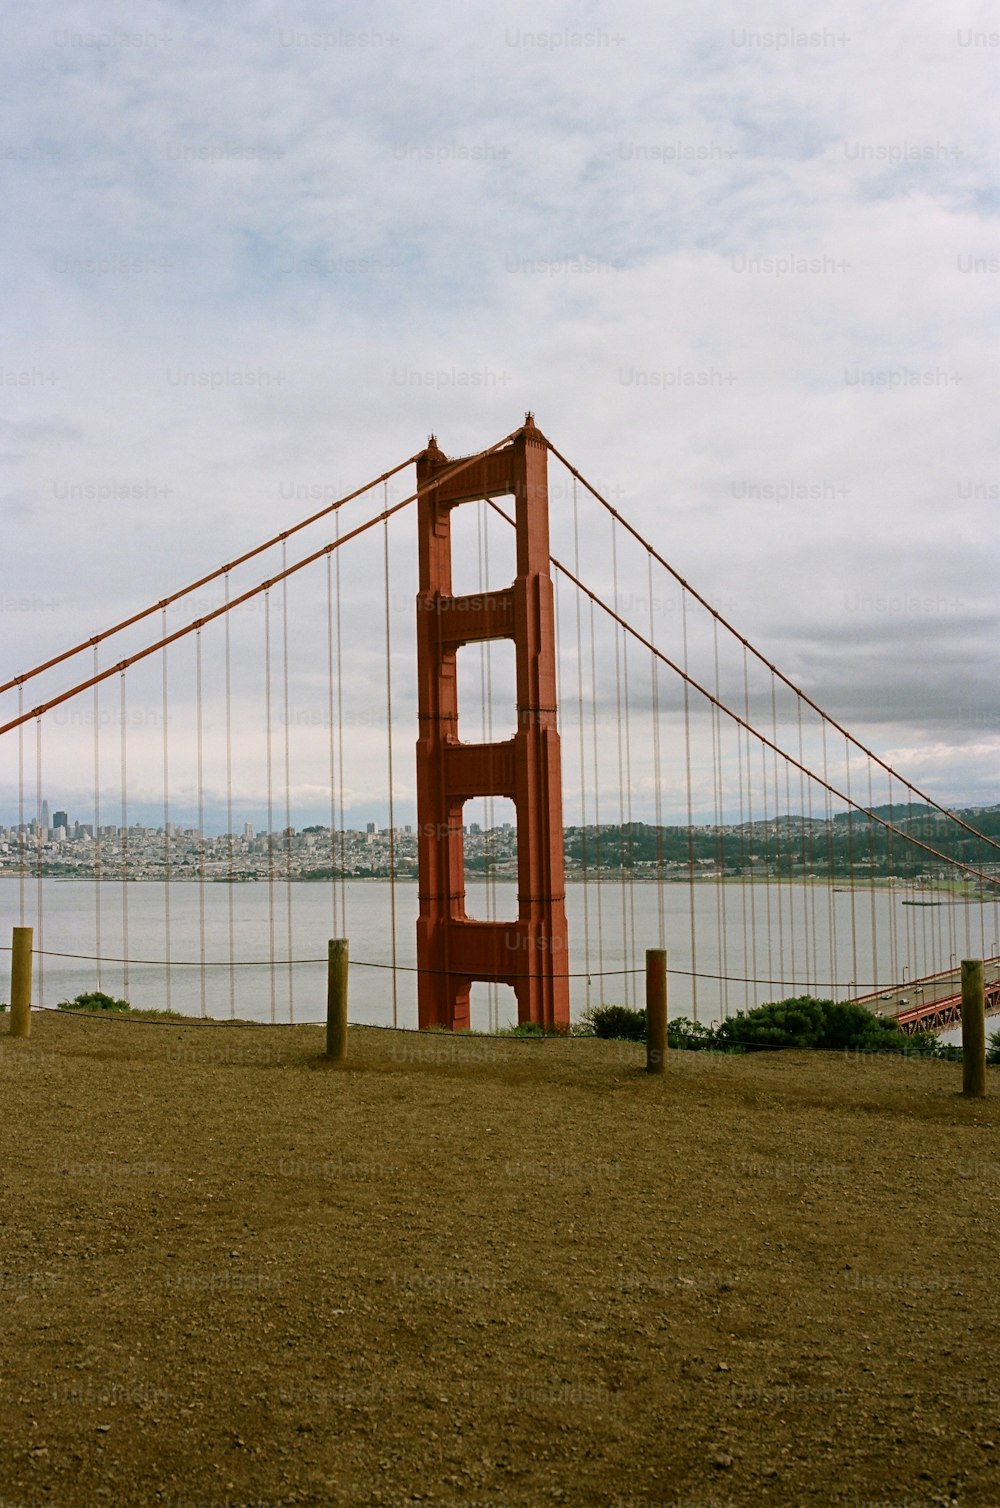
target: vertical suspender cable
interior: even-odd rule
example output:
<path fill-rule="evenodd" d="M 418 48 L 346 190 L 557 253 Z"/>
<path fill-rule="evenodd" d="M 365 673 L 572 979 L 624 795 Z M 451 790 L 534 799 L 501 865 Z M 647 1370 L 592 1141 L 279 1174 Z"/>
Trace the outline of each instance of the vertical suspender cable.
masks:
<path fill-rule="evenodd" d="M 581 828 L 581 860 L 583 905 L 584 951 L 587 974 L 586 997 L 586 1008 L 591 1006 L 590 914 L 587 817 L 588 813 L 583 684 L 584 680 L 581 599 L 582 595 L 577 589 L 575 596 L 577 674 L 577 708 L 580 776 Z M 574 569 L 576 576 L 580 577 L 579 526 L 577 482 L 574 477 L 572 484 L 574 551 Z"/>
<path fill-rule="evenodd" d="M 778 929 L 778 945 L 779 967 L 777 976 L 780 980 L 783 995 L 787 976 L 784 949 L 783 892 L 781 869 L 782 865 L 783 837 L 780 804 L 779 757 L 777 747 L 773 753 L 772 764 L 774 784 L 774 809 L 775 853 L 774 874 L 777 881 L 776 890 Z M 771 674 L 771 712 L 772 740 L 777 746 L 778 734 L 775 676 Z M 786 818 L 790 816 L 786 807 Z M 769 977 L 775 977 L 769 970 Z M 795 977 L 793 968 L 791 978 Z"/>
<path fill-rule="evenodd" d="M 633 970 L 636 965 L 635 862 L 635 845 L 632 797 L 632 768 L 631 751 L 632 741 L 628 655 L 629 649 L 629 636 L 623 632 L 622 638 L 623 652 L 623 690 L 626 794 L 626 824 L 627 828 L 629 924 L 629 946 L 626 965 Z"/>
<path fill-rule="evenodd" d="M 27 839 L 25 819 L 24 780 L 24 722 L 19 722 L 18 729 L 18 862 L 19 886 L 19 922 L 21 926 L 26 925 L 26 884 L 27 862 Z M 23 683 L 18 686 L 18 709 L 19 717 L 23 717 Z M 95 737 L 97 724 L 95 719 Z M 99 956 L 99 945 L 96 950 Z"/>
<path fill-rule="evenodd" d="M 199 979 L 200 1013 L 203 1018 L 207 1015 L 206 926 L 205 895 L 206 874 L 205 865 L 204 784 L 203 659 L 202 630 L 198 629 L 195 635 L 196 680 L 196 746 L 198 835 L 197 840 L 198 874 L 199 958 L 200 962 Z"/>
<path fill-rule="evenodd" d="M 767 947 L 767 977 L 769 981 L 775 978 L 775 967 L 773 961 L 773 930 L 771 908 L 771 832 L 769 820 L 768 783 L 767 757 L 768 751 L 766 745 L 761 742 L 760 747 L 762 783 L 762 800 L 763 804 L 762 831 L 764 850 L 764 887 Z"/>
<path fill-rule="evenodd" d="M 391 616 L 388 518 L 383 521 L 383 549 L 384 571 L 386 699 L 389 844 L 391 958 L 392 962 L 392 1007 L 394 1028 L 398 1025 L 397 932 L 396 923 L 396 863 L 393 783 L 392 690 L 391 661 Z M 388 507 L 388 484 L 384 483 L 385 495 L 384 506 Z"/>
<path fill-rule="evenodd" d="M 895 984 L 899 979 L 897 898 L 893 880 L 895 876 L 895 862 L 894 831 L 895 821 L 893 801 L 893 781 L 891 773 L 888 778 L 888 819 L 890 827 L 886 834 L 887 851 L 886 870 L 887 887 L 886 892 L 889 922 L 890 956 L 889 984 Z"/>
<path fill-rule="evenodd" d="M 957 943 L 954 928 L 956 892 L 951 882 L 949 886 L 948 900 L 949 928 L 951 937 L 950 946 L 951 950 L 957 952 Z M 916 913 L 923 908 L 913 907 L 909 908 L 914 920 L 914 929 L 916 926 Z M 922 865 L 925 861 L 921 855 L 917 861 Z M 915 956 L 914 959 L 915 968 L 911 973 L 917 972 Z M 956 955 L 955 962 L 957 968 L 959 960 Z M 960 878 L 958 883 L 963 884 L 964 880 Z M 947 877 L 947 871 L 945 871 L 943 877 Z M 926 813 L 924 819 L 926 823 Z"/>
<path fill-rule="evenodd" d="M 43 848 L 47 838 L 47 828 L 43 830 L 42 819 L 43 802 L 42 787 L 42 718 L 38 717 L 35 724 L 36 736 L 36 890 L 37 981 L 38 985 L 37 1004 L 44 1005 L 44 921 Z"/>
<path fill-rule="evenodd" d="M 996 914 L 996 904 L 999 893 L 997 887 L 993 887 L 990 898 L 980 884 L 980 902 L 979 906 L 980 922 L 980 935 L 977 947 L 977 955 L 987 961 L 993 954 L 992 941 L 996 934 L 991 926 Z M 991 917 L 990 910 L 991 906 L 993 913 Z"/>
<path fill-rule="evenodd" d="M 282 583 L 283 745 L 285 798 L 284 809 L 284 856 L 286 919 L 288 1014 L 290 1023 L 294 1021 L 294 996 L 292 876 L 293 862 L 290 762 L 290 694 L 288 612 L 288 581 L 286 576 Z M 282 541 L 282 570 L 287 567 L 287 541 Z"/>
<path fill-rule="evenodd" d="M 688 880 L 692 999 L 692 1019 L 698 1023 L 698 961 L 693 836 L 693 804 L 690 726 L 690 687 L 686 678 L 683 685 L 686 804 L 688 859 Z M 686 675 L 688 671 L 688 652 L 687 593 L 682 591 L 681 601 L 683 666 Z"/>
<path fill-rule="evenodd" d="M 619 624 L 615 623 L 612 628 L 615 658 L 616 703 L 616 726 L 618 761 L 619 865 L 622 927 L 622 949 L 625 966 L 624 989 L 626 1007 L 631 1004 L 632 976 L 628 971 L 631 967 L 628 927 L 626 874 L 625 797 L 626 779 L 624 761 L 622 687 L 620 642 L 625 636 Z M 619 598 L 616 520 L 611 517 L 612 553 L 613 606 L 617 616 L 619 609 Z"/>
<path fill-rule="evenodd" d="M 807 782 L 803 769 L 804 762 L 804 742 L 801 699 L 797 699 L 797 717 L 799 776 L 799 803 L 804 824 L 802 869 L 803 873 L 803 933 L 805 953 L 805 978 L 814 990 L 819 976 L 816 961 L 816 888 L 813 882 L 815 866 L 812 812 L 812 781 Z M 810 929 L 810 912 L 812 925 Z"/>
<path fill-rule="evenodd" d="M 954 883 L 949 884 L 948 899 L 949 946 L 949 968 L 953 965 L 957 968 L 958 964 L 957 917 L 956 909 L 959 896 Z M 912 815 L 912 799 L 909 804 L 910 818 L 910 830 L 913 831 L 919 826 Z M 911 945 L 911 962 L 915 963 L 915 918 L 913 924 L 913 941 Z M 911 865 L 911 884 L 914 883 L 916 859 Z M 916 908 L 910 907 L 909 911 L 914 918 Z M 911 967 L 911 979 L 914 971 Z"/>
<path fill-rule="evenodd" d="M 911 979 L 914 975 L 915 951 L 914 908 L 908 907 L 905 913 L 905 946 L 904 975 L 909 972 Z M 912 892 L 915 874 L 915 850 L 908 844 L 906 852 L 906 861 L 905 870 L 907 891 Z M 908 795 L 907 806 L 907 818 L 906 827 L 908 834 L 913 835 L 915 828 L 912 797 Z M 954 947 L 954 937 L 951 945 Z"/>
<path fill-rule="evenodd" d="M 164 918 L 165 1008 L 169 1011 L 172 1007 L 172 978 L 171 897 L 170 893 L 171 871 L 171 829 L 169 790 L 169 705 L 168 650 L 164 648 L 161 659 L 161 690 L 163 798 L 163 896 Z M 161 612 L 161 634 L 165 639 L 168 631 L 166 606 Z"/>
<path fill-rule="evenodd" d="M 94 685 L 93 717 L 94 721 L 94 808 L 95 876 L 95 944 L 97 989 L 101 989 L 102 971 L 102 912 L 101 908 L 102 854 L 100 784 L 100 683 Z M 98 649 L 95 644 L 93 655 L 94 674 L 98 673 L 99 663 Z"/>
<path fill-rule="evenodd" d="M 598 938 L 598 954 L 599 970 L 603 975 L 604 965 L 603 913 L 602 888 L 602 847 L 600 823 L 600 783 L 598 749 L 597 689 L 596 634 L 594 603 L 592 598 L 590 604 L 591 694 L 593 760 L 594 776 L 595 867 L 596 871 L 596 903 Z"/>
<path fill-rule="evenodd" d="M 659 661 L 656 655 L 651 655 L 651 697 L 653 732 L 654 792 L 654 817 L 656 828 L 656 888 L 657 894 L 658 948 L 666 949 L 665 888 L 663 827 L 659 684 Z M 647 555 L 649 600 L 650 642 L 655 645 L 655 606 L 652 569 L 652 554 Z"/>
<path fill-rule="evenodd" d="M 827 740 L 827 724 L 825 718 L 821 723 L 822 740 L 825 818 L 827 836 L 828 876 L 827 885 L 829 936 L 829 966 L 828 977 L 834 991 L 838 988 L 839 976 L 837 937 L 837 919 L 834 895 L 836 872 L 836 848 L 832 806 L 830 797 Z"/>
<path fill-rule="evenodd" d="M 872 971 L 870 977 L 871 984 L 877 989 L 879 984 L 878 949 L 878 937 L 876 907 L 876 880 L 875 823 L 869 820 L 869 874 Z M 872 761 L 868 760 L 867 764 L 868 782 L 868 805 L 870 811 L 874 805 Z"/>
<path fill-rule="evenodd" d="M 793 841 L 791 825 L 792 811 L 791 786 L 791 764 L 786 760 L 784 764 L 785 782 L 785 808 L 789 823 L 786 850 L 787 855 L 789 945 L 789 965 L 793 982 L 801 976 L 796 965 L 796 947 L 794 913 L 794 861 L 797 855 Z"/>
<path fill-rule="evenodd" d="M 942 916 L 944 906 L 938 906 L 934 910 L 936 941 L 936 955 L 935 972 L 939 971 L 944 968 L 947 956 L 947 945 L 944 934 L 944 920 Z M 898 981 L 901 977 L 901 970 L 894 976 Z M 939 880 L 946 878 L 946 874 L 939 874 Z M 905 934 L 904 936 L 904 951 L 905 949 Z M 905 933 L 905 919 L 904 921 L 904 935 Z"/>
<path fill-rule="evenodd" d="M 267 818 L 267 859 L 270 1002 L 270 1018 L 272 1025 L 276 1020 L 276 986 L 274 884 L 273 784 L 271 654 L 270 589 L 264 591 L 265 683 Z"/>
<path fill-rule="evenodd" d="M 747 823 L 745 819 L 745 797 L 748 772 L 745 779 L 744 760 L 744 730 L 736 724 L 737 767 L 739 798 L 739 823 L 738 870 L 740 878 L 740 893 L 742 917 L 743 945 L 744 1009 L 748 1009 L 757 1002 L 752 990 L 752 983 L 756 973 L 752 961 L 747 906 L 748 890 L 752 898 L 752 876 L 749 857 L 751 850 Z"/>
<path fill-rule="evenodd" d="M 120 847 L 122 890 L 122 947 L 123 969 L 123 997 L 128 1001 L 129 985 L 129 911 L 128 891 L 129 869 L 129 850 L 127 788 L 127 732 L 126 673 L 124 668 L 120 675 L 120 754 L 121 776 L 121 826 Z"/>
<path fill-rule="evenodd" d="M 968 958 L 972 955 L 972 908 L 971 904 L 972 896 L 968 896 L 969 904 L 965 904 L 963 908 L 964 932 L 963 957 Z M 964 882 L 967 887 L 971 882 L 971 878 L 966 876 Z"/>
<path fill-rule="evenodd" d="M 853 828 L 854 809 L 851 796 L 850 757 L 850 741 L 845 739 L 845 792 L 849 802 L 847 810 L 849 891 L 851 900 L 851 924 L 852 980 L 857 981 L 858 977 L 857 954 L 856 887 L 856 875 L 854 855 Z"/>
<path fill-rule="evenodd" d="M 228 873 L 227 902 L 230 1019 L 235 1018 L 235 858 L 235 844 L 233 798 L 232 715 L 231 613 L 226 613 L 224 618 L 225 634 L 224 648 L 225 658 L 225 728 L 226 750 L 227 869 Z M 230 596 L 230 577 L 227 571 L 224 578 L 224 594 L 227 604 Z"/>
<path fill-rule="evenodd" d="M 325 558 L 326 580 L 327 628 L 327 710 L 329 751 L 329 800 L 330 834 L 331 902 L 331 937 L 336 938 L 344 936 L 338 929 L 337 879 L 337 824 L 334 698 L 334 647 L 333 622 L 332 557 L 329 552 Z"/>
<path fill-rule="evenodd" d="M 561 641 L 560 636 L 560 573 L 557 573 L 553 586 L 554 616 L 554 633 L 557 650 L 556 657 L 556 704 L 558 710 L 562 708 L 562 686 L 561 657 L 558 652 L 558 647 Z M 568 968 L 568 960 L 564 958 L 561 962 L 561 966 L 564 970 Z M 571 978 L 568 982 L 571 995 L 574 987 L 574 982 Z M 563 819 L 565 827 L 565 813 Z"/>
<path fill-rule="evenodd" d="M 752 960 L 751 969 L 755 1005 L 758 976 L 755 879 L 753 867 L 754 841 L 754 828 L 752 786 L 752 752 L 749 731 L 746 738 L 745 784 L 747 799 L 748 862 L 746 884 L 750 894 L 750 929 Z M 744 707 L 745 722 L 750 725 L 749 676 L 747 650 L 744 645 L 743 654 Z"/>
<path fill-rule="evenodd" d="M 721 975 L 719 994 L 719 1011 L 723 1018 L 728 1017 L 728 941 L 726 877 L 723 796 L 723 773 L 721 716 L 718 706 L 712 705 L 711 710 L 714 798 L 713 813 L 717 836 L 717 858 L 718 874 L 715 882 L 718 971 Z M 718 623 L 713 621 L 714 695 L 720 698 L 720 685 Z"/>
<path fill-rule="evenodd" d="M 920 974 L 927 974 L 932 973 L 932 968 L 928 961 L 931 957 L 931 949 L 928 945 L 928 908 L 920 905 L 920 947 L 922 947 L 922 958 L 920 958 Z M 966 930 L 965 935 L 965 958 L 971 958 L 973 951 L 971 947 L 971 939 Z M 970 909 L 965 908 L 965 918 L 970 914 Z M 983 953 L 979 952 L 979 958 L 983 958 Z M 968 928 L 968 919 L 964 926 Z"/>
<path fill-rule="evenodd" d="M 336 550 L 335 572 L 336 600 L 336 653 L 338 765 L 340 885 L 341 893 L 340 919 L 342 930 L 340 936 L 349 936 L 346 906 L 346 826 L 344 796 L 344 768 L 342 635 L 341 550 Z M 335 515 L 335 539 L 340 539 L 340 513 Z"/>

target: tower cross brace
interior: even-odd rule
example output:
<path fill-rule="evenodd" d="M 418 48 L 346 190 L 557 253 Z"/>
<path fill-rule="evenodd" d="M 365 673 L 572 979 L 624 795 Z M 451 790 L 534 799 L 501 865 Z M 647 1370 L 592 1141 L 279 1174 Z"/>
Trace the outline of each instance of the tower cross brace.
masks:
<path fill-rule="evenodd" d="M 549 559 L 547 445 L 530 414 L 511 442 L 448 480 L 449 462 L 433 438 L 417 461 L 419 556 L 417 635 L 419 733 L 416 753 L 419 862 L 419 915 L 417 925 L 418 1015 L 420 1028 L 467 1029 L 470 1025 L 470 991 L 474 980 L 510 984 L 516 994 L 519 1023 L 535 1023 L 548 1030 L 569 1026 L 569 1001 L 559 735 L 557 725 L 553 586 Z M 490 795 L 511 798 L 517 815 L 518 914 L 515 922 L 472 920 L 466 913 L 463 807 L 467 800 Z M 451 512 L 462 503 L 513 495 L 516 532 L 516 576 L 509 588 L 466 596 L 452 593 Z M 496 639 L 511 639 L 515 647 L 517 724 L 512 739 L 486 743 L 460 739 L 456 665 L 459 646 Z"/>

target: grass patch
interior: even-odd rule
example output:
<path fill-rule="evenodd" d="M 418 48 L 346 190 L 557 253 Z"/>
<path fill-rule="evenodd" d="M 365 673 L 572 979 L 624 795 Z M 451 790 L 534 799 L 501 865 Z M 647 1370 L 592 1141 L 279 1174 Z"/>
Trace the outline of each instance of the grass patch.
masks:
<path fill-rule="evenodd" d="M 177 1011 L 147 1008 L 135 1008 L 125 999 L 117 999 L 101 991 L 92 991 L 79 994 L 71 1000 L 59 1002 L 56 1008 L 61 1011 L 76 1012 L 91 1014 L 126 1015 L 145 1020 L 161 1020 L 192 1021 L 189 1017 Z"/>

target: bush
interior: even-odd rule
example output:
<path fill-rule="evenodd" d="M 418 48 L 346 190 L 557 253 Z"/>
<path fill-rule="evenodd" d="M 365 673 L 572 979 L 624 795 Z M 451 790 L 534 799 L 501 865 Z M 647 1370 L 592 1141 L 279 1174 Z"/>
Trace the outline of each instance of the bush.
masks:
<path fill-rule="evenodd" d="M 97 1011 L 123 1013 L 131 1011 L 130 1003 L 122 999 L 116 999 L 101 991 L 94 991 L 77 995 L 72 1001 L 65 1001 L 58 1003 L 57 1010 L 75 1010 L 93 1012 Z"/>
<path fill-rule="evenodd" d="M 720 1044 L 740 1045 L 749 1051 L 785 1047 L 819 1050 L 861 1049 L 871 1051 L 899 1051 L 908 1043 L 910 1050 L 926 1050 L 926 1045 L 901 1033 L 893 1020 L 878 1018 L 861 1005 L 805 996 L 765 1004 L 729 1018 L 717 1028 L 716 1036 Z"/>
<path fill-rule="evenodd" d="M 879 1018 L 859 1004 L 802 996 L 769 1003 L 738 1013 L 712 1028 L 685 1018 L 668 1019 L 668 1046 L 676 1050 L 709 1050 L 731 1053 L 788 1048 L 882 1052 L 961 1061 L 961 1048 L 943 1045 L 932 1032 L 902 1033 L 892 1018 Z M 641 1042 L 646 1039 L 646 1011 L 617 1005 L 588 1007 L 575 1030 L 577 1034 Z M 992 1038 L 988 1061 L 1000 1063 L 1000 1032 Z"/>
<path fill-rule="evenodd" d="M 646 1012 L 644 1008 L 634 1009 L 617 1004 L 589 1007 L 581 1016 L 578 1031 L 580 1035 L 594 1036 L 599 1038 L 645 1042 L 646 1037 Z"/>
<path fill-rule="evenodd" d="M 679 1017 L 674 1019 L 668 1019 L 667 1030 L 668 1048 L 679 1050 L 708 1050 L 738 1052 L 744 1051 L 741 1046 L 720 1046 L 717 1030 L 686 1018 Z"/>
<path fill-rule="evenodd" d="M 1000 1065 L 1000 1031 L 989 1036 L 987 1048 L 987 1055 L 986 1059 L 988 1064 L 996 1065 Z"/>

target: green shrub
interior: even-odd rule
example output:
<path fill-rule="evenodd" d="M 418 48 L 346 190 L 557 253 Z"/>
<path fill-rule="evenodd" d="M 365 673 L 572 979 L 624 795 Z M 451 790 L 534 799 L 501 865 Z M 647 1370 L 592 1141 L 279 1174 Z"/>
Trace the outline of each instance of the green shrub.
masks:
<path fill-rule="evenodd" d="M 72 1001 L 65 1001 L 58 1003 L 57 1010 L 75 1010 L 91 1012 L 109 1012 L 122 1013 L 131 1011 L 131 1006 L 126 1000 L 116 999 L 101 991 L 93 991 L 77 995 Z"/>
<path fill-rule="evenodd" d="M 708 1050 L 738 1052 L 743 1051 L 742 1047 L 731 1045 L 720 1045 L 717 1030 L 683 1017 L 668 1019 L 667 1030 L 668 1048 L 679 1050 Z"/>
<path fill-rule="evenodd" d="M 961 1061 L 961 1048 L 942 1044 L 934 1034 L 926 1031 L 908 1035 L 900 1031 L 893 1019 L 877 1017 L 861 1005 L 805 996 L 768 1003 L 730 1017 L 715 1028 L 681 1017 L 668 1019 L 668 1046 L 676 1050 L 706 1050 L 731 1053 L 787 1048 L 881 1052 Z M 646 1011 L 614 1004 L 589 1007 L 575 1028 L 576 1034 L 641 1042 L 646 1038 Z M 1000 1032 L 993 1037 L 988 1061 L 1000 1063 Z"/>
<path fill-rule="evenodd" d="M 1000 1031 L 990 1035 L 987 1047 L 987 1055 L 986 1059 L 988 1064 L 996 1065 L 1000 1065 Z"/>
<path fill-rule="evenodd" d="M 609 1004 L 589 1007 L 581 1016 L 578 1030 L 579 1034 L 606 1039 L 646 1041 L 646 1012 L 644 1008 L 634 1009 L 619 1004 Z"/>
<path fill-rule="evenodd" d="M 933 1033 L 919 1032 L 909 1035 L 902 1033 L 893 1019 L 877 1017 L 860 1004 L 801 996 L 762 1005 L 746 1012 L 740 1012 L 721 1023 L 716 1033 L 717 1044 L 741 1045 L 747 1051 L 780 1048 L 794 1048 L 818 1050 L 853 1050 L 871 1052 L 890 1052 L 916 1056 L 953 1057 L 958 1050 L 944 1047 Z"/>
<path fill-rule="evenodd" d="M 947 1061 L 961 1062 L 963 1057 L 961 1045 L 943 1043 L 932 1031 L 922 1030 L 908 1035 L 901 1033 L 902 1045 L 897 1043 L 888 1049 L 907 1056 L 931 1057 Z"/>

